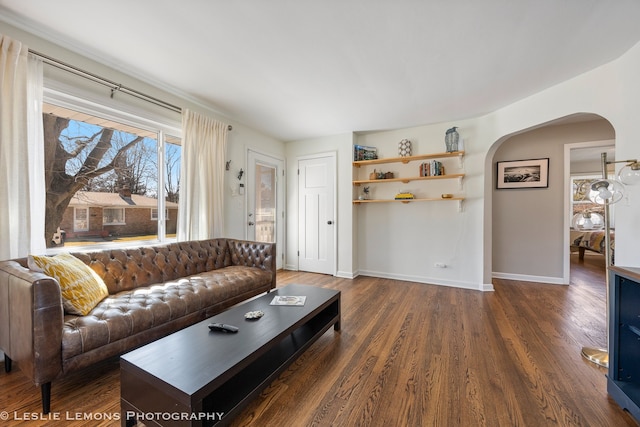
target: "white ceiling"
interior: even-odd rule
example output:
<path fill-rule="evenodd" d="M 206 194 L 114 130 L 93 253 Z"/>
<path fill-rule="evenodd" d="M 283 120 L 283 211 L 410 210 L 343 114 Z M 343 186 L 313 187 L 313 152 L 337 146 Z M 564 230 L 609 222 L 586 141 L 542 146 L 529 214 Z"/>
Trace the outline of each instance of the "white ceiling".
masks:
<path fill-rule="evenodd" d="M 347 132 L 392 129 L 477 117 L 616 59 L 640 40 L 640 0 L 271 0 L 106 0 L 0 0 L 0 18 L 63 46 L 207 106 L 227 117 L 285 141 Z"/>

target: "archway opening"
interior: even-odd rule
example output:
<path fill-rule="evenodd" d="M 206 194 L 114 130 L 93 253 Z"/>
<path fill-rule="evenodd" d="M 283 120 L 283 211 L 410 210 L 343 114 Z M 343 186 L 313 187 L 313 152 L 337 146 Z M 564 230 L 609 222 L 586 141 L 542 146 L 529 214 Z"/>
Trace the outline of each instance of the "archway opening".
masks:
<path fill-rule="evenodd" d="M 609 121 L 597 114 L 581 113 L 565 117 L 508 135 L 496 142 L 489 154 L 492 180 L 491 188 L 487 190 L 491 208 L 491 249 L 490 254 L 492 278 L 559 284 L 568 284 L 570 276 L 570 204 L 571 162 L 567 155 L 567 147 L 591 146 L 594 159 L 590 164 L 597 165 L 599 161 L 599 146 L 613 143 L 615 139 L 615 130 Z M 548 187 L 501 189 L 496 188 L 496 164 L 500 162 L 528 159 L 548 159 Z M 599 169 L 595 168 L 592 172 L 597 175 Z"/>

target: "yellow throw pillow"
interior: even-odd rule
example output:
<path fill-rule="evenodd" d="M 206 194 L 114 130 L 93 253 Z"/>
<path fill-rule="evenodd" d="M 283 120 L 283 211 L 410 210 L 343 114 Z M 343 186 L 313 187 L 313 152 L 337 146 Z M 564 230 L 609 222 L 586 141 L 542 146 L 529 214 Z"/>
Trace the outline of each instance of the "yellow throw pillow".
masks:
<path fill-rule="evenodd" d="M 86 315 L 102 300 L 108 296 L 108 290 L 102 279 L 87 265 L 79 259 L 68 253 L 63 253 L 53 256 L 42 256 L 30 255 L 28 261 L 30 267 L 37 267 L 46 274 L 58 280 L 61 288 L 64 309 L 67 313 L 72 314 Z"/>

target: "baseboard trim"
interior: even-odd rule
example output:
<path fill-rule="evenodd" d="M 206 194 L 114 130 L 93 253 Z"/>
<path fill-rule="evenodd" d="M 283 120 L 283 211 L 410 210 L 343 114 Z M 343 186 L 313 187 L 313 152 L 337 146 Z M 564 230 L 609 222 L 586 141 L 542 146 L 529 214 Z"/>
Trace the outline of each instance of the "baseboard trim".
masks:
<path fill-rule="evenodd" d="M 420 276 L 403 275 L 369 270 L 357 270 L 353 272 L 341 271 L 336 272 L 335 277 L 349 279 L 354 279 L 361 275 L 366 276 L 389 279 L 421 283 L 441 286 L 445 286 L 486 292 L 490 292 L 494 291 L 493 284 L 477 284 L 469 282 L 444 280 Z M 292 265 L 285 265 L 284 270 L 299 271 L 296 267 Z"/>
<path fill-rule="evenodd" d="M 336 277 L 340 278 L 353 279 L 358 276 L 358 272 L 351 272 L 339 271 L 336 273 Z"/>
<path fill-rule="evenodd" d="M 498 279 L 510 280 L 542 283 L 549 284 L 565 285 L 563 278 L 559 277 L 538 276 L 507 273 L 497 272 L 493 272 L 491 277 Z"/>
<path fill-rule="evenodd" d="M 470 282 L 446 280 L 435 278 L 419 276 L 406 275 L 367 270 L 362 270 L 358 272 L 360 275 L 367 276 L 390 279 L 428 284 L 441 286 L 445 286 L 480 291 L 493 291 L 493 285 L 479 284 Z"/>

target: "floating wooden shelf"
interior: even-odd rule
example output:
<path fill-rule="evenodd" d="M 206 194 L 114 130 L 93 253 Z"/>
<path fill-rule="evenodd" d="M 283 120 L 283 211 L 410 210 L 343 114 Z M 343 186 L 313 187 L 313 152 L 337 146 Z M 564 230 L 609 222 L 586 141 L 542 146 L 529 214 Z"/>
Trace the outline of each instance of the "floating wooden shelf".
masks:
<path fill-rule="evenodd" d="M 403 157 L 383 158 L 376 159 L 370 160 L 354 161 L 353 164 L 354 167 L 358 167 L 370 165 L 390 163 L 398 163 L 398 162 L 406 164 L 412 161 L 421 160 L 442 158 L 455 157 L 463 158 L 465 151 L 456 151 L 454 152 L 436 153 L 430 154 L 410 156 Z"/>
<path fill-rule="evenodd" d="M 352 184 L 358 186 L 362 184 L 381 183 L 386 183 L 397 182 L 408 183 L 412 181 L 425 180 L 451 179 L 459 178 L 463 178 L 465 174 L 444 174 L 446 175 L 426 176 L 418 176 L 403 178 L 376 179 L 372 180 L 371 179 L 363 180 L 354 180 Z"/>
<path fill-rule="evenodd" d="M 385 158 L 369 160 L 354 161 L 353 166 L 359 168 L 363 166 L 393 163 L 399 163 L 408 164 L 409 162 L 433 159 L 458 157 L 460 164 L 462 168 L 462 161 L 465 151 L 456 151 L 454 152 L 436 153 L 401 157 Z M 353 186 L 359 186 L 365 184 L 392 183 L 408 183 L 412 181 L 442 180 L 451 179 L 458 179 L 460 188 L 462 191 L 462 180 L 465 175 L 464 173 L 459 173 L 455 174 L 451 174 L 428 176 L 419 176 L 403 177 L 384 179 L 373 179 L 353 180 Z M 462 211 L 462 205 L 463 197 L 454 197 L 450 198 L 425 198 L 403 199 L 385 199 L 353 200 L 353 204 L 380 203 L 402 203 L 406 204 L 414 202 L 456 201 L 458 204 L 458 211 Z"/>
<path fill-rule="evenodd" d="M 377 203 L 402 203 L 406 204 L 414 202 L 429 202 L 452 201 L 458 201 L 458 210 L 461 211 L 462 209 L 462 201 L 465 199 L 462 197 L 453 197 L 451 198 L 425 198 L 403 199 L 385 199 L 353 200 L 353 204 L 358 205 L 358 204 Z"/>

